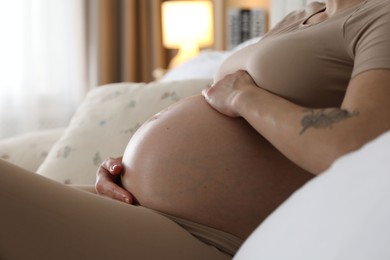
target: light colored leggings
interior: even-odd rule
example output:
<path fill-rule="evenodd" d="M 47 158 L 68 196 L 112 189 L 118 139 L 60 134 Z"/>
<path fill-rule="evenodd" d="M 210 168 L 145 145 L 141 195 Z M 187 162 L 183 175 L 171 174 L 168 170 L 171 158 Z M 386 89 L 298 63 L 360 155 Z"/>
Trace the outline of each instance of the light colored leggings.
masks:
<path fill-rule="evenodd" d="M 60 184 L 0 160 L 0 259 L 10 260 L 15 259 L 131 259 L 139 260 L 158 259 L 181 259 L 185 260 L 198 259 L 231 259 L 231 256 L 201 241 L 179 225 L 165 216 L 144 208 L 132 206 Z"/>

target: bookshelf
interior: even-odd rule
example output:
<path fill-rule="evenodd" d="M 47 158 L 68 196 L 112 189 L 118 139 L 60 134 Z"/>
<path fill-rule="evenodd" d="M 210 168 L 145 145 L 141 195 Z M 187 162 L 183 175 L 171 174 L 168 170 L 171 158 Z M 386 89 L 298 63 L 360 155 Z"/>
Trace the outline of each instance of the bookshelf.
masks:
<path fill-rule="evenodd" d="M 269 20 L 270 0 L 213 0 L 215 20 L 214 22 L 215 28 L 215 39 L 214 48 L 218 50 L 225 50 L 233 47 L 241 41 L 243 41 L 248 37 L 252 37 L 259 33 L 259 31 L 267 31 L 269 26 Z"/>

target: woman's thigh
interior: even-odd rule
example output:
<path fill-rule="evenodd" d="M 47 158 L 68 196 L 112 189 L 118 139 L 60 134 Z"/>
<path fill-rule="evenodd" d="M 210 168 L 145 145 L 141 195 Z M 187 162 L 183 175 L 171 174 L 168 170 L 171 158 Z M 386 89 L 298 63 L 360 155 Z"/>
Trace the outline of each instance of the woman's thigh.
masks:
<path fill-rule="evenodd" d="M 148 209 L 131 206 L 60 184 L 0 160 L 0 259 L 230 259 L 231 257 L 200 241 L 171 220 Z"/>

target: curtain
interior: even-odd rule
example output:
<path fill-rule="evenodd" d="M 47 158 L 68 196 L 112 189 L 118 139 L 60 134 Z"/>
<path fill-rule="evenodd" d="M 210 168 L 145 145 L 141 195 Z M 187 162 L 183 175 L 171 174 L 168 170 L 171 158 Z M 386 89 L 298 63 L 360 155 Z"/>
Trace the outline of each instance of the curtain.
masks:
<path fill-rule="evenodd" d="M 0 138 L 8 137 L 26 132 L 48 128 L 63 127 L 67 124 L 75 109 L 87 91 L 85 15 L 84 2 L 80 0 L 14 0 L 10 1 L 0 0 L 0 74 Z"/>
<path fill-rule="evenodd" d="M 99 44 L 97 61 L 99 61 L 98 72 L 98 85 L 116 82 L 149 82 L 155 79 L 153 73 L 156 69 L 167 67 L 169 53 L 162 47 L 161 16 L 161 4 L 164 0 L 100 0 L 98 4 L 98 16 L 95 23 L 98 27 L 98 32 L 95 36 Z"/>

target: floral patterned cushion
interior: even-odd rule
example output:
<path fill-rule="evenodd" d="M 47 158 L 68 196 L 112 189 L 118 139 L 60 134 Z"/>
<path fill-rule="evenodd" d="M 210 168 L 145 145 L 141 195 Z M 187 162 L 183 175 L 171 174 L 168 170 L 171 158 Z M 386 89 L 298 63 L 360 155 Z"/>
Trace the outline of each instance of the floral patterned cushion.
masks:
<path fill-rule="evenodd" d="M 143 83 L 118 83 L 100 87 L 92 90 L 77 110 L 69 125 L 62 136 L 53 146 L 45 160 L 39 168 L 38 173 L 57 181 L 68 184 L 94 185 L 96 170 L 104 159 L 108 157 L 118 157 L 122 155 L 131 136 L 147 119 L 164 108 L 185 97 L 197 94 L 203 89 L 210 85 L 213 79 L 192 79 L 180 81 Z"/>
<path fill-rule="evenodd" d="M 57 129 L 43 130 L 4 139 L 0 141 L 0 158 L 8 161 L 21 167 L 31 171 L 35 172 L 39 166 L 44 160 L 48 154 L 50 149 L 55 142 L 59 139 L 64 130 L 65 129 L 59 128 Z"/>

